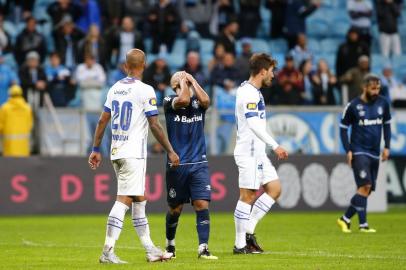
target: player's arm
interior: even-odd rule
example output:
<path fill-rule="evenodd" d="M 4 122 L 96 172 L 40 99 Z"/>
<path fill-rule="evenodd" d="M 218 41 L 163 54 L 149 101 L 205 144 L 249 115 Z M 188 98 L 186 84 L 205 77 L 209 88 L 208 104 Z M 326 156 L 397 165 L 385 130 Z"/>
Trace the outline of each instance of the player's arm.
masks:
<path fill-rule="evenodd" d="M 152 115 L 147 118 L 149 123 L 150 128 L 153 135 L 157 140 L 163 147 L 167 153 L 169 158 L 171 166 L 178 166 L 179 164 L 179 159 L 178 155 L 174 152 L 173 148 L 163 130 L 158 118 L 158 115 Z"/>
<path fill-rule="evenodd" d="M 204 90 L 192 75 L 188 74 L 186 74 L 186 77 L 189 82 L 193 87 L 195 90 L 196 97 L 198 100 L 202 108 L 207 109 L 210 105 L 210 98 Z"/>
<path fill-rule="evenodd" d="M 340 125 L 340 136 L 342 144 L 344 149 L 347 154 L 347 162 L 349 166 L 351 166 L 352 160 L 352 152 L 350 149 L 350 143 L 348 135 L 348 130 L 352 123 L 353 115 L 352 117 L 352 112 L 351 103 L 348 103 L 344 109 L 341 122 Z"/>
<path fill-rule="evenodd" d="M 384 149 L 382 153 L 382 160 L 385 161 L 389 159 L 390 151 L 391 131 L 391 119 L 390 106 L 388 103 L 387 106 L 386 105 L 385 110 L 383 120 L 384 120 L 383 127 L 384 145 Z"/>
<path fill-rule="evenodd" d="M 106 127 L 110 120 L 111 116 L 110 111 L 104 110 L 106 111 L 103 111 L 100 117 L 97 125 L 96 128 L 93 141 L 93 146 L 91 154 L 90 154 L 88 162 L 91 169 L 96 169 L 100 165 L 102 158 L 99 149 L 104 133 Z"/>
<path fill-rule="evenodd" d="M 180 81 L 179 86 L 181 90 L 178 96 L 173 99 L 172 104 L 173 109 L 175 110 L 186 107 L 187 106 L 190 104 L 190 93 L 186 78 L 185 76 L 180 79 Z"/>

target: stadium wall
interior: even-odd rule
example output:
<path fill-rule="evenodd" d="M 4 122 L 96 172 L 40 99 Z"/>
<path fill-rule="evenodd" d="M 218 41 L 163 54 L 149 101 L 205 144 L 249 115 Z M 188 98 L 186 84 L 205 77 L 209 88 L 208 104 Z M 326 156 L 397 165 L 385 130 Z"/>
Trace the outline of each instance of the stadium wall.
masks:
<path fill-rule="evenodd" d="M 24 159 L 0 158 L 0 215 L 35 214 L 106 213 L 110 209 L 115 197 L 116 185 L 114 173 L 109 162 L 105 160 L 97 171 L 92 171 L 88 167 L 86 158 L 66 157 L 53 158 L 45 157 L 33 157 Z M 336 210 L 345 208 L 355 190 L 355 186 L 351 170 L 344 162 L 344 156 L 338 155 L 312 156 L 299 155 L 291 157 L 287 162 L 275 162 L 279 175 L 282 180 L 283 190 L 277 210 Z M 209 157 L 211 174 L 212 202 L 211 207 L 212 211 L 233 211 L 238 198 L 237 169 L 231 156 L 216 157 Z M 165 169 L 165 162 L 163 157 L 151 157 L 148 161 L 146 192 L 150 202 L 147 207 L 149 212 L 166 212 Z M 406 158 L 395 158 L 381 168 L 388 170 L 388 182 L 389 198 L 399 202 L 406 202 L 405 188 L 406 172 Z M 385 211 L 387 207 L 386 181 L 380 180 L 379 189 L 369 203 L 370 211 Z M 384 178 L 384 174 L 382 169 L 379 177 Z"/>

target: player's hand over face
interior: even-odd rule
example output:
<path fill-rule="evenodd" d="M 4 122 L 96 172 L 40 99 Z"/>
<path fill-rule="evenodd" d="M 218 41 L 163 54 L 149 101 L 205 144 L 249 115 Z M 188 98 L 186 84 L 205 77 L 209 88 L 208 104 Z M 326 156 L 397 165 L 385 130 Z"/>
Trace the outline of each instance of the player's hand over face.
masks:
<path fill-rule="evenodd" d="M 280 160 L 286 160 L 288 157 L 288 153 L 285 149 L 280 146 L 278 146 L 274 151 L 279 161 Z"/>
<path fill-rule="evenodd" d="M 382 161 L 387 161 L 389 159 L 390 151 L 389 149 L 385 148 L 382 153 Z"/>
<path fill-rule="evenodd" d="M 171 167 L 175 167 L 179 166 L 179 157 L 175 152 L 171 152 L 169 153 L 168 154 L 169 162 L 171 165 Z"/>
<path fill-rule="evenodd" d="M 90 168 L 94 170 L 99 167 L 102 159 L 101 154 L 98 152 L 92 152 L 89 157 L 88 161 Z"/>
<path fill-rule="evenodd" d="M 347 163 L 351 168 L 352 166 L 352 160 L 353 158 L 352 151 L 349 151 L 347 154 Z"/>

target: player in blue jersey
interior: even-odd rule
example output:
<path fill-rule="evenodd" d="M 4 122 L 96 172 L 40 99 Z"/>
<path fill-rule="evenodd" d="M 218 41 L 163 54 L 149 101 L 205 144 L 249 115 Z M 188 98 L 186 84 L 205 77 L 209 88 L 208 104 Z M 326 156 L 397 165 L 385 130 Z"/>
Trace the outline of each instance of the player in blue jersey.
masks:
<path fill-rule="evenodd" d="M 359 220 L 359 226 L 360 232 L 375 233 L 375 229 L 370 228 L 367 222 L 366 212 L 367 206 L 367 199 L 371 192 L 375 189 L 380 157 L 380 148 L 382 129 L 383 128 L 385 146 L 381 156 L 382 160 L 385 161 L 389 158 L 391 132 L 390 125 L 391 117 L 389 104 L 385 98 L 379 95 L 381 84 L 378 76 L 371 74 L 364 76 L 362 88 L 362 95 L 354 99 L 345 107 L 340 126 L 340 133 L 343 146 L 347 154 L 347 162 L 352 167 L 357 187 L 357 193 L 352 197 L 350 206 L 342 217 L 337 220 L 337 223 L 343 232 L 350 233 L 350 218 L 358 212 Z M 351 139 L 348 138 L 348 130 L 351 126 Z"/>
<path fill-rule="evenodd" d="M 166 235 L 167 243 L 166 248 L 168 252 L 175 254 L 175 236 L 179 218 L 183 208 L 183 204 L 191 201 L 196 214 L 196 224 L 199 241 L 198 254 L 198 258 L 207 259 L 217 259 L 217 257 L 212 255 L 208 248 L 208 244 L 210 228 L 210 221 L 208 208 L 211 197 L 211 190 L 204 131 L 205 113 L 210 104 L 210 98 L 202 88 L 192 76 L 185 72 L 176 72 L 171 79 L 171 86 L 176 94 L 164 98 L 164 109 L 169 140 L 174 148 L 180 159 L 180 166 L 176 168 L 167 165 L 166 176 L 167 200 L 169 207 L 166 217 Z"/>

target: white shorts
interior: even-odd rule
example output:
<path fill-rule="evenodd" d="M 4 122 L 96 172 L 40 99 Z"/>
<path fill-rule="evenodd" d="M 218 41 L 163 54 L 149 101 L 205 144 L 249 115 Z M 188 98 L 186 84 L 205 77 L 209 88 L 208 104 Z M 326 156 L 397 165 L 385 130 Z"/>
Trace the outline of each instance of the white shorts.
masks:
<path fill-rule="evenodd" d="M 278 180 L 278 176 L 275 167 L 271 163 L 268 157 L 266 156 L 253 157 L 249 156 L 234 156 L 237 167 L 238 165 L 239 177 L 239 188 L 251 189 L 258 190 L 261 186 L 266 184 L 271 181 Z"/>
<path fill-rule="evenodd" d="M 122 159 L 112 160 L 112 164 L 116 174 L 117 180 L 117 195 L 136 196 L 144 196 L 145 192 L 145 181 L 146 163 L 146 159 L 129 158 Z"/>

